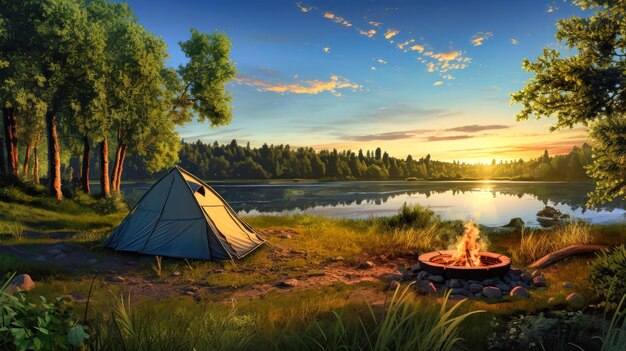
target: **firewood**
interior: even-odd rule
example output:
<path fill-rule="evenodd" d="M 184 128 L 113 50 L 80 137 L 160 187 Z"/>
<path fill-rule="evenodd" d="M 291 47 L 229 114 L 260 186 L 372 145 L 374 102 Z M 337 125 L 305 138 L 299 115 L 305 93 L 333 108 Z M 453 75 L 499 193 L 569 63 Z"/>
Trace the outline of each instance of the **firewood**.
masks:
<path fill-rule="evenodd" d="M 549 254 L 530 264 L 529 268 L 543 268 L 548 266 L 567 257 L 594 252 L 607 249 L 610 247 L 605 245 L 583 244 L 579 244 L 577 245 L 572 245 L 562 249 L 553 252 Z"/>

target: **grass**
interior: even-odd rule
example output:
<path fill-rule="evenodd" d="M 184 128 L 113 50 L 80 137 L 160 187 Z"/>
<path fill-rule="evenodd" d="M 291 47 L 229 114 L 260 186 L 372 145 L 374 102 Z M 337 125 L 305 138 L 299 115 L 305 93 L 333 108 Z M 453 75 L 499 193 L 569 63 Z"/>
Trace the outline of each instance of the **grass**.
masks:
<path fill-rule="evenodd" d="M 594 237 L 591 230 L 591 226 L 588 223 L 580 221 L 573 221 L 548 231 L 541 231 L 533 229 L 523 229 L 521 235 L 521 239 L 518 246 L 513 251 L 513 260 L 522 263 L 530 263 L 550 253 L 574 244 L 588 244 L 594 242 Z"/>

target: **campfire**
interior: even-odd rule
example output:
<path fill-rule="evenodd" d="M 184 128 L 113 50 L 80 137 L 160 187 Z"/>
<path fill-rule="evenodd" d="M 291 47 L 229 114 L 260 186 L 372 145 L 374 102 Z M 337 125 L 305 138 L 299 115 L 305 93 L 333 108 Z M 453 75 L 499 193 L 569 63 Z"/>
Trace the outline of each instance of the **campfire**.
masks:
<path fill-rule="evenodd" d="M 440 275 L 446 278 L 467 279 L 473 279 L 480 280 L 500 276 L 505 274 L 509 271 L 511 263 L 510 259 L 506 256 L 495 253 L 481 251 L 480 231 L 474 223 L 471 221 L 464 224 L 464 230 L 455 245 L 456 250 L 450 250 L 431 252 L 422 255 L 418 258 L 423 270 L 435 275 Z"/>

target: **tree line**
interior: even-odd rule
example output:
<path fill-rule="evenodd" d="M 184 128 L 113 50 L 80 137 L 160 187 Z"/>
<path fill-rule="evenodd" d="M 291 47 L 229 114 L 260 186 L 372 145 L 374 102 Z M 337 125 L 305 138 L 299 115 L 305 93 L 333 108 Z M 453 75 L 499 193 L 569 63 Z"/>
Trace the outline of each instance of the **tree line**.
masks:
<path fill-rule="evenodd" d="M 177 163 L 180 140 L 174 128 L 192 120 L 207 121 L 213 126 L 228 124 L 232 118 L 231 97 L 223 85 L 237 74 L 230 57 L 231 41 L 225 34 L 217 32 L 208 34 L 191 29 L 191 38 L 178 44 L 187 60 L 176 68 L 166 67 L 167 47 L 163 40 L 140 25 L 127 3 L 102 0 L 0 0 L 0 96 L 3 136 L 0 141 L 0 172 L 38 183 L 42 173 L 47 172 L 46 182 L 51 195 L 62 201 L 61 168 L 73 155 L 81 159 L 80 174 L 82 190 L 89 193 L 92 152 L 97 148 L 102 196 L 119 191 L 127 155 L 142 157 L 147 172 L 154 172 Z M 39 161 L 42 153 L 48 158 L 41 167 Z M 44 137 L 47 149 L 40 150 Z"/>
<path fill-rule="evenodd" d="M 228 144 L 206 143 L 199 141 L 191 143 L 183 141 L 179 154 L 179 165 L 204 179 L 257 179 L 280 178 L 339 179 L 403 179 L 411 177 L 422 179 L 502 178 L 538 180 L 589 181 L 584 168 L 592 162 L 591 147 L 587 144 L 575 147 L 568 154 L 551 156 L 545 150 L 542 156 L 532 160 L 500 161 L 493 160 L 486 164 L 472 164 L 459 161 L 447 162 L 432 160 L 430 154 L 416 159 L 409 155 L 405 158 L 393 157 L 379 147 L 374 150 L 340 151 L 335 149 L 318 151 L 308 147 L 293 148 L 288 145 L 270 145 L 264 144 L 260 147 L 251 147 L 249 143 L 241 145 L 235 140 Z M 150 175 L 141 171 L 143 167 L 141 160 L 135 159 L 132 163 L 132 170 L 128 174 L 137 179 L 145 179 Z"/>

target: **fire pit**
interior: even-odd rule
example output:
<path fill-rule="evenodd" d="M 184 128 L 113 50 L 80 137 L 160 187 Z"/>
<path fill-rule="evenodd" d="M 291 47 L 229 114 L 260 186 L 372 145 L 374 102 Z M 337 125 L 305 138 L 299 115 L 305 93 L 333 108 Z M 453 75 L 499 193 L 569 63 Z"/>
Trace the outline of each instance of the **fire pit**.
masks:
<path fill-rule="evenodd" d="M 464 231 L 456 245 L 457 250 L 451 250 L 431 252 L 420 255 L 418 259 L 423 270 L 434 275 L 439 275 L 447 279 L 459 279 L 482 280 L 503 276 L 510 270 L 511 262 L 510 258 L 500 254 L 480 251 L 481 247 L 478 229 L 472 221 L 464 225 Z"/>

